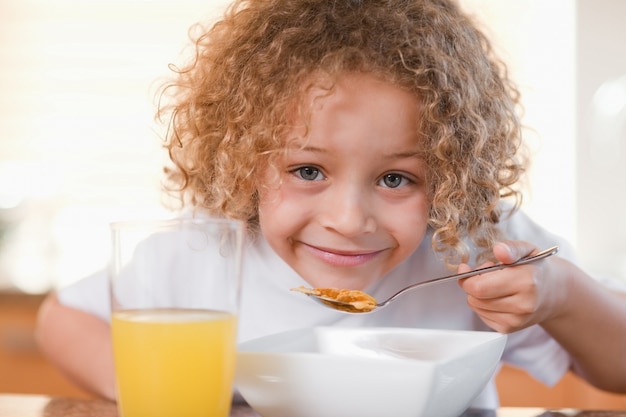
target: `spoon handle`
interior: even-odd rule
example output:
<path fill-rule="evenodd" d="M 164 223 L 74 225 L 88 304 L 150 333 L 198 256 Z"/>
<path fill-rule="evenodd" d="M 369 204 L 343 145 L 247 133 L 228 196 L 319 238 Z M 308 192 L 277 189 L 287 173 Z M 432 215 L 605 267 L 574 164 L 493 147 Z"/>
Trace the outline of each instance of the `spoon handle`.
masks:
<path fill-rule="evenodd" d="M 420 287 L 435 283 L 439 283 L 451 280 L 457 280 L 498 270 L 521 265 L 529 263 L 546 258 L 558 252 L 558 246 L 554 246 L 530 256 L 525 256 L 510 264 L 503 264 L 503 263 L 477 269 L 463 273 L 450 275 L 416 283 L 401 290 L 379 305 L 380 306 L 385 305 L 398 296 L 417 287 Z"/>

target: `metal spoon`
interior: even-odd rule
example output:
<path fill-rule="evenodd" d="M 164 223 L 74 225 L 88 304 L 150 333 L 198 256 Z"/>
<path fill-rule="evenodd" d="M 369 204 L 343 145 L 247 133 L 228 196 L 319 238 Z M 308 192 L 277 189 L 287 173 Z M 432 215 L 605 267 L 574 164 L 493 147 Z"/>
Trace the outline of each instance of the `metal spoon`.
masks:
<path fill-rule="evenodd" d="M 375 299 L 365 293 L 358 291 L 350 291 L 353 293 L 360 293 L 364 301 L 350 302 L 345 302 L 326 296 L 319 294 L 315 294 L 316 290 L 303 288 L 294 289 L 307 295 L 313 300 L 327 307 L 344 312 L 351 313 L 368 313 L 382 308 L 388 305 L 401 295 L 409 291 L 432 284 L 461 279 L 497 270 L 529 263 L 548 257 L 558 252 L 558 246 L 555 246 L 539 252 L 534 255 L 524 257 L 510 264 L 499 264 L 487 267 L 476 269 L 465 273 L 455 274 L 443 277 L 436 278 L 411 285 L 399 291 L 383 302 L 375 303 Z"/>

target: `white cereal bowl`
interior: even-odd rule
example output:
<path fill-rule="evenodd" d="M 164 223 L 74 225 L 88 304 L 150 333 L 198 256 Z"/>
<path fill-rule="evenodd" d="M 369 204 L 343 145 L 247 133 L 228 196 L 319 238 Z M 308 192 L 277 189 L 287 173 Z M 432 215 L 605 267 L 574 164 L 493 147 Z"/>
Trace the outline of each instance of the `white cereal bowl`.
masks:
<path fill-rule="evenodd" d="M 458 417 L 481 391 L 495 372 L 506 342 L 506 335 L 492 332 L 439 330 L 400 328 L 354 328 L 316 327 L 271 335 L 240 344 L 235 384 L 243 398 L 263 417 L 379 417 L 383 416 L 404 417 Z"/>

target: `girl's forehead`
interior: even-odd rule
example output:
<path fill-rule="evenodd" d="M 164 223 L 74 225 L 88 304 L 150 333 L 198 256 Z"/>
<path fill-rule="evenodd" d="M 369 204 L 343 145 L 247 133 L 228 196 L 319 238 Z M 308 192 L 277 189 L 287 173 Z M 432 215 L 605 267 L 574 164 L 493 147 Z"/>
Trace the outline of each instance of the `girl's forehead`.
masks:
<path fill-rule="evenodd" d="M 310 87 L 302 96 L 297 107 L 292 109 L 283 144 L 295 149 L 306 144 L 311 134 L 318 140 L 333 137 L 340 140 L 378 136 L 397 144 L 401 139 L 404 147 L 420 147 L 421 103 L 415 95 L 396 84 L 367 73 L 355 73 L 336 78 L 332 84 L 327 78 L 319 78 L 310 82 Z"/>
<path fill-rule="evenodd" d="M 325 72 L 318 71 L 310 75 L 303 80 L 300 87 L 295 95 L 291 109 L 288 109 L 290 118 L 296 117 L 301 118 L 310 119 L 311 113 L 317 108 L 328 98 L 336 93 L 338 89 L 347 90 L 352 90 L 351 94 L 358 93 L 360 84 L 367 82 L 374 82 L 380 84 L 384 84 L 403 91 L 412 96 L 413 100 L 421 105 L 422 100 L 419 95 L 413 90 L 395 81 L 391 75 L 374 72 L 360 72 L 344 71 L 332 74 Z"/>

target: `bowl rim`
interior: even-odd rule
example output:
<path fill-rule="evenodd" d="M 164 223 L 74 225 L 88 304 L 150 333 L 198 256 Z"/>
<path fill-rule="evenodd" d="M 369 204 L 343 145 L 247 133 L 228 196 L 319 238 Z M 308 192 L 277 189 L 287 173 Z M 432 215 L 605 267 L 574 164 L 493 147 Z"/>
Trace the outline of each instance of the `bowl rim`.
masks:
<path fill-rule="evenodd" d="M 344 360 L 349 359 L 360 359 L 388 361 L 435 363 L 443 363 L 451 361 L 479 349 L 483 349 L 490 344 L 501 344 L 500 355 L 501 356 L 507 341 L 507 335 L 494 331 L 454 329 L 438 329 L 403 327 L 386 327 L 382 326 L 372 327 L 348 326 L 311 326 L 271 334 L 252 339 L 237 344 L 237 355 L 246 356 L 252 355 L 270 357 L 279 354 L 284 357 L 296 358 L 303 357 L 340 357 Z M 466 336 L 477 336 L 482 339 L 473 342 L 472 346 L 462 349 L 434 358 L 423 358 L 399 356 L 372 357 L 324 352 L 313 350 L 272 350 L 274 346 L 283 347 L 299 335 L 312 338 L 314 343 L 318 343 L 318 336 L 319 332 L 358 334 L 403 335 L 421 335 L 426 336 L 431 335 Z"/>

